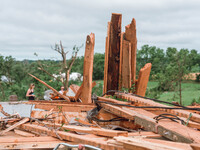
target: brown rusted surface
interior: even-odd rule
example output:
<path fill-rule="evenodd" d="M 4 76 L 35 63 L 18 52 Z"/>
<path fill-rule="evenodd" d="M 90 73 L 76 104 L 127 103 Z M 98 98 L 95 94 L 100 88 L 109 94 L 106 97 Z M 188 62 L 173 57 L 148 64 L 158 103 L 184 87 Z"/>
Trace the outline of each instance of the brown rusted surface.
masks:
<path fill-rule="evenodd" d="M 147 85 L 148 83 L 151 70 L 151 65 L 152 67 L 151 63 L 147 63 L 142 69 L 140 69 L 139 75 L 136 88 L 136 94 L 141 96 L 145 96 Z"/>

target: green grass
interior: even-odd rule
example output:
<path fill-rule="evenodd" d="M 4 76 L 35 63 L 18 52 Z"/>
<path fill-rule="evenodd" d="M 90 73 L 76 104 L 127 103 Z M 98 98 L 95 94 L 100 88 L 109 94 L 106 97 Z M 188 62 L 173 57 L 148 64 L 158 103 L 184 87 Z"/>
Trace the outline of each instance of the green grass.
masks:
<path fill-rule="evenodd" d="M 199 83 L 192 81 L 182 82 L 182 99 L 183 105 L 191 105 L 191 104 L 194 100 L 199 103 L 200 103 L 200 83 Z M 170 102 L 175 101 L 179 102 L 179 97 L 178 92 L 163 92 L 158 99 Z M 98 80 L 96 81 L 97 85 L 96 88 L 93 89 L 94 93 L 95 93 L 99 96 L 101 95 L 103 87 L 101 85 L 99 88 L 99 84 L 102 85 L 103 85 L 103 80 Z M 149 81 L 147 89 L 151 89 L 157 86 L 158 84 L 158 82 L 156 81 Z"/>
<path fill-rule="evenodd" d="M 191 81 L 190 82 L 186 82 L 182 83 L 182 99 L 183 105 L 191 105 L 191 103 L 195 101 L 199 103 L 200 103 L 200 83 L 195 82 Z M 170 102 L 175 101 L 179 102 L 179 93 L 177 92 L 163 92 L 160 96 L 159 100 L 164 100 Z M 148 88 L 150 89 L 156 87 L 158 83 L 159 82 L 154 81 L 150 81 L 148 84 Z"/>

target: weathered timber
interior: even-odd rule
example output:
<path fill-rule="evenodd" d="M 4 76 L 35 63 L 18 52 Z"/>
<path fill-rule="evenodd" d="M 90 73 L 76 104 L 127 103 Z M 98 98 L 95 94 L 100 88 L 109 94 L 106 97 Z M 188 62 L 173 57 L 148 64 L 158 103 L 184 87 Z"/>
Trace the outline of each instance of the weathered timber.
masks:
<path fill-rule="evenodd" d="M 167 138 L 174 141 L 183 142 L 185 143 L 200 142 L 200 133 L 197 131 L 173 121 L 169 120 L 160 120 L 157 124 L 155 119 L 153 119 L 156 115 L 153 114 L 142 109 L 129 109 L 125 107 L 120 108 L 120 107 L 110 105 L 106 104 L 100 104 L 103 108 L 105 110 L 118 116 L 126 118 L 132 120 L 134 120 L 134 123 L 142 126 L 148 131 L 152 131 L 156 133 L 158 133 Z"/>
<path fill-rule="evenodd" d="M 140 68 L 138 80 L 136 86 L 136 94 L 141 96 L 145 96 L 147 86 L 149 79 L 151 68 L 152 64 L 151 66 L 151 63 L 147 63 L 141 70 Z"/>
<path fill-rule="evenodd" d="M 132 103 L 130 102 L 121 101 L 110 98 L 102 97 L 98 97 L 98 100 L 101 101 L 109 102 L 113 103 L 122 104 L 130 105 Z"/>
<path fill-rule="evenodd" d="M 66 101 L 70 101 L 68 97 L 60 93 L 52 87 L 43 81 L 33 75 L 29 73 L 28 74 L 37 80 L 41 83 L 43 84 L 54 92 L 62 98 L 66 100 Z"/>
<path fill-rule="evenodd" d="M 122 43 L 122 50 L 123 48 L 122 55 L 122 68 L 121 66 L 122 71 L 121 78 L 122 78 L 121 83 L 122 81 L 122 88 L 125 88 L 130 89 L 132 84 L 131 79 L 132 81 L 131 62 L 131 43 L 129 41 L 123 40 Z"/>
<path fill-rule="evenodd" d="M 192 144 L 191 145 L 192 149 L 195 150 L 200 150 L 200 144 L 198 143 L 199 144 L 194 143 Z"/>
<path fill-rule="evenodd" d="M 26 138 L 28 137 L 4 137 L 6 136 L 0 138 L 0 145 L 3 143 L 17 143 L 21 142 L 24 143 L 28 142 L 26 143 L 31 142 L 45 142 L 50 141 L 48 142 L 57 141 L 61 141 L 56 138 L 49 136 L 32 137 Z"/>
<path fill-rule="evenodd" d="M 25 131 L 24 131 L 16 129 L 14 129 L 14 132 L 19 135 L 26 137 L 34 137 L 36 135 Z"/>
<path fill-rule="evenodd" d="M 118 93 L 116 96 L 119 98 L 125 99 L 131 101 L 132 101 L 140 105 L 147 106 L 151 106 L 166 107 L 171 107 L 169 106 L 155 102 L 151 100 L 146 99 L 131 95 L 131 94 Z M 180 110 L 172 109 L 174 110 L 169 109 L 165 109 L 159 108 L 159 109 L 172 114 L 186 118 L 189 118 L 190 114 L 190 112 L 185 110 Z M 192 113 L 192 115 L 190 119 L 192 121 L 200 123 L 200 115 L 198 114 Z"/>
<path fill-rule="evenodd" d="M 157 144 L 161 144 L 176 148 L 186 150 L 192 150 L 191 146 L 190 145 L 190 144 L 178 142 L 176 142 L 165 140 L 156 139 L 148 138 L 143 138 L 143 140 Z"/>
<path fill-rule="evenodd" d="M 165 111 L 161 110 L 158 108 L 144 108 L 144 110 L 148 111 L 154 114 L 158 115 L 166 113 Z M 190 120 L 189 119 L 187 126 L 193 128 L 195 128 L 200 130 L 200 124 L 196 122 L 194 122 Z M 179 118 L 185 121 L 188 120 L 186 118 L 182 117 L 179 116 Z"/>
<path fill-rule="evenodd" d="M 18 122 L 6 129 L 0 132 L 0 135 L 3 135 L 9 131 L 13 130 L 14 129 L 22 124 L 23 124 L 29 121 L 29 118 L 26 118 L 22 119 L 22 120 Z"/>
<path fill-rule="evenodd" d="M 93 109 L 94 108 L 96 107 L 93 105 L 88 105 L 72 104 L 65 104 L 67 105 L 59 104 L 54 104 L 54 105 L 43 103 L 45 104 L 35 104 L 35 108 L 46 110 L 51 110 L 53 107 L 54 111 L 72 112 L 85 112 Z"/>
<path fill-rule="evenodd" d="M 121 90 L 122 88 L 122 68 L 123 54 L 123 46 L 122 48 L 123 43 L 122 45 L 124 37 L 124 31 L 123 33 L 122 31 L 121 35 L 120 39 L 121 37 L 120 42 L 120 52 L 119 65 L 119 80 L 118 89 Z"/>
<path fill-rule="evenodd" d="M 83 133 L 85 133 L 97 135 L 108 137 L 123 136 L 128 136 L 128 132 L 126 131 L 122 131 L 112 130 L 106 129 L 100 128 L 102 129 L 90 127 L 86 127 L 71 125 L 65 125 L 54 123 L 55 124 L 49 123 L 43 123 L 47 126 L 52 127 L 60 127 L 62 126 L 61 130 L 66 130 L 78 132 Z"/>
<path fill-rule="evenodd" d="M 93 67 L 94 51 L 95 37 L 94 33 L 91 33 L 91 34 L 87 36 L 85 50 L 83 72 L 83 81 L 82 85 L 83 87 L 80 94 L 80 99 L 81 99 L 83 103 L 91 103 L 92 101 L 91 102 L 92 86 L 92 81 Z"/>
<path fill-rule="evenodd" d="M 109 47 L 110 35 L 109 37 L 110 33 L 110 25 L 111 27 L 110 22 L 108 22 L 108 28 L 107 26 L 108 30 L 107 28 L 107 34 L 105 48 L 105 54 L 104 69 L 104 82 L 103 93 L 106 93 L 107 92 L 107 88 L 108 76 L 108 61 Z"/>
<path fill-rule="evenodd" d="M 43 150 L 54 149 L 58 144 L 64 142 L 62 141 L 54 141 L 48 142 L 50 141 L 40 142 L 29 142 L 23 143 L 20 141 L 16 143 L 1 143 L 0 145 L 0 149 L 4 150 L 7 149 L 23 150 Z"/>
<path fill-rule="evenodd" d="M 179 123 L 172 121 L 168 119 L 161 120 L 157 123 L 147 119 L 150 118 L 153 120 L 155 120 L 152 118 L 156 117 L 156 115 L 142 109 L 135 109 L 133 108 L 129 109 L 125 107 L 122 107 L 123 110 L 125 110 L 130 113 L 132 112 L 132 113 L 135 117 L 134 121 L 136 122 L 134 123 L 141 125 L 142 127 L 143 125 L 145 129 L 149 131 L 152 131 L 161 135 L 171 140 L 181 142 L 188 143 L 197 142 L 195 143 L 200 143 L 200 132 L 197 131 L 193 129 Z"/>
<path fill-rule="evenodd" d="M 121 137 L 114 137 L 114 139 L 121 143 L 123 143 L 123 145 L 124 149 L 128 149 L 133 150 L 131 149 L 147 150 L 157 150 L 155 149 L 164 150 L 181 150 L 183 149 L 172 146 L 169 146 L 162 144 L 149 142 L 144 140 L 145 139 L 139 138 L 141 139 L 137 138 Z"/>
<path fill-rule="evenodd" d="M 153 133 L 155 132 L 145 131 L 140 131 L 136 132 L 129 132 L 128 135 L 130 137 L 139 137 L 152 138 L 159 138 L 163 137 L 159 134 Z"/>
<path fill-rule="evenodd" d="M 100 103 L 100 106 L 102 106 L 104 110 L 109 112 L 115 115 L 126 118 L 127 119 L 134 120 L 134 115 L 131 113 L 125 110 L 123 110 L 119 107 L 110 105 L 111 104 L 106 104 Z"/>
<path fill-rule="evenodd" d="M 64 140 L 73 141 L 71 142 L 76 142 L 84 144 L 92 145 L 103 149 L 116 150 L 121 150 L 124 148 L 118 147 L 115 145 L 107 144 L 107 142 L 99 139 L 93 139 L 89 137 L 84 136 L 71 133 L 68 132 L 58 131 L 55 133 L 55 131 L 52 131 L 44 127 L 31 124 L 25 124 L 20 127 L 27 131 L 34 131 L 39 133 L 42 134 L 42 133 L 45 134 L 55 137 L 58 135 Z"/>
<path fill-rule="evenodd" d="M 125 27 L 125 38 L 123 38 L 131 43 L 131 71 L 132 73 L 131 72 L 132 78 L 132 84 L 134 84 L 136 79 L 136 61 L 137 45 L 136 29 L 136 22 L 134 18 L 133 17 L 131 24 L 130 24 Z"/>
<path fill-rule="evenodd" d="M 34 110 L 31 112 L 31 116 L 32 118 L 41 119 L 46 119 L 48 117 L 50 119 L 52 119 L 53 117 L 54 121 L 54 122 L 59 123 L 64 123 L 68 124 L 69 121 L 76 118 L 83 119 L 85 119 L 87 117 L 87 113 L 85 112 L 59 112 L 61 111 L 57 112 L 53 111 L 54 112 L 44 111 L 38 111 Z"/>
<path fill-rule="evenodd" d="M 104 91 L 113 90 L 118 90 L 119 82 L 119 68 L 120 62 L 119 64 L 120 58 L 120 51 L 121 29 L 121 25 L 122 15 L 113 13 L 111 19 L 110 26 L 107 27 L 110 27 L 107 37 L 108 37 L 107 44 L 106 52 L 106 56 L 108 56 L 106 59 L 108 63 L 105 69 L 107 69 L 107 73 L 105 73 L 103 74 L 105 75 L 107 74 L 107 83 L 104 84 L 107 85 L 107 86 Z"/>

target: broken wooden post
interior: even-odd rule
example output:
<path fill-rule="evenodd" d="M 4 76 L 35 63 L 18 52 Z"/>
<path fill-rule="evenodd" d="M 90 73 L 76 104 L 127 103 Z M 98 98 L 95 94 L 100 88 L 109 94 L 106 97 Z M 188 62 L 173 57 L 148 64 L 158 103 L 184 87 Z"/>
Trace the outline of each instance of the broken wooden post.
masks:
<path fill-rule="evenodd" d="M 70 99 L 66 96 L 60 93 L 52 87 L 43 81 L 33 75 L 29 73 L 28 74 L 37 80 L 41 83 L 48 87 L 50 89 L 62 98 L 64 98 L 66 100 L 70 102 Z"/>
<path fill-rule="evenodd" d="M 141 96 L 145 96 L 147 86 L 149 79 L 151 68 L 152 64 L 151 66 L 151 63 L 147 63 L 142 69 L 140 69 L 138 80 L 136 86 L 136 94 Z"/>
<path fill-rule="evenodd" d="M 131 24 L 127 25 L 125 28 L 125 35 L 124 35 L 125 37 L 123 38 L 131 43 L 131 64 L 132 84 L 134 84 L 136 79 L 136 60 L 137 48 L 137 44 L 136 29 L 136 22 L 134 18 L 133 17 Z"/>
<path fill-rule="evenodd" d="M 83 103 L 90 103 L 92 102 L 91 98 L 92 90 L 92 82 L 93 66 L 94 51 L 95 37 L 94 33 L 91 33 L 91 34 L 87 36 L 85 50 L 84 63 L 83 78 L 83 82 L 82 84 L 83 88 L 82 88 L 80 96 L 79 96 Z"/>
<path fill-rule="evenodd" d="M 121 73 L 122 71 L 121 76 L 121 87 L 124 88 L 129 89 L 129 91 L 132 85 L 132 80 L 131 82 L 132 78 L 131 80 L 132 77 L 131 72 L 131 59 L 132 61 L 131 56 L 131 43 L 125 40 L 122 40 L 122 60 Z"/>
<path fill-rule="evenodd" d="M 109 90 L 118 90 L 119 82 L 119 66 L 120 56 L 121 30 L 121 25 L 122 15 L 120 14 L 113 13 L 111 18 L 111 22 L 108 23 L 108 32 L 106 43 L 105 58 L 104 83 L 104 93 Z"/>
<path fill-rule="evenodd" d="M 29 121 L 29 118 L 26 118 L 22 119 L 22 120 L 18 122 L 6 129 L 0 132 L 0 135 L 3 135 L 9 131 L 10 131 L 23 124 Z"/>

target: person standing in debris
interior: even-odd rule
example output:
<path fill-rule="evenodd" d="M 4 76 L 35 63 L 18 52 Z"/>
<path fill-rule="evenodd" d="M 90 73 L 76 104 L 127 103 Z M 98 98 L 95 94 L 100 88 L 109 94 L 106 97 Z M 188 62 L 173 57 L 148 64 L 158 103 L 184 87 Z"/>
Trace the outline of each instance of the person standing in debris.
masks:
<path fill-rule="evenodd" d="M 61 90 L 58 92 L 63 95 L 64 93 L 64 86 L 61 86 Z"/>
<path fill-rule="evenodd" d="M 28 100 L 34 100 L 35 99 L 34 90 L 35 85 L 33 83 L 31 84 L 30 85 L 28 91 L 27 89 L 26 97 L 28 97 Z"/>

